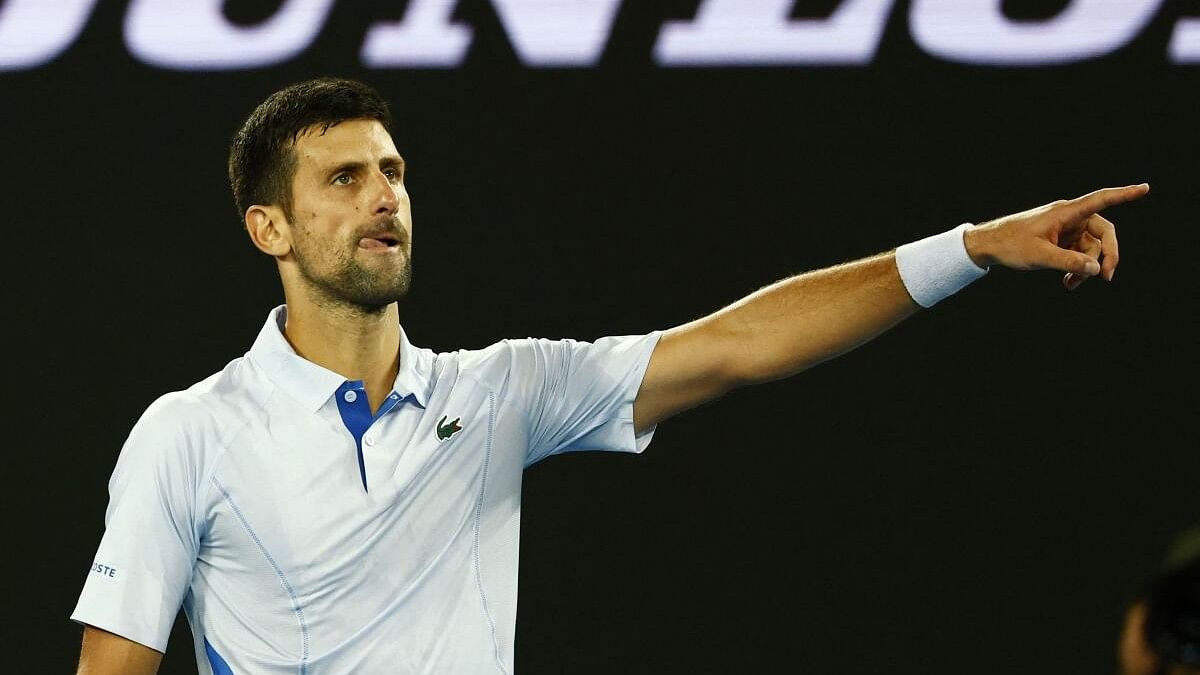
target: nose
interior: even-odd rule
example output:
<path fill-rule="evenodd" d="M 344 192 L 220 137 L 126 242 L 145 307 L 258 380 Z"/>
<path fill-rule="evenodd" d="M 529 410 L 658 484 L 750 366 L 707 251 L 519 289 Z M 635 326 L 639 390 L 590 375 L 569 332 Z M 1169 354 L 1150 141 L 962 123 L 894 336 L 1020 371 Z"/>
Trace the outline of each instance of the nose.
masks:
<path fill-rule="evenodd" d="M 392 215 L 398 211 L 401 198 L 397 191 L 403 190 L 402 186 L 392 183 L 384 172 L 375 170 L 372 174 L 373 178 L 371 196 L 372 201 L 371 212 L 377 215 Z"/>

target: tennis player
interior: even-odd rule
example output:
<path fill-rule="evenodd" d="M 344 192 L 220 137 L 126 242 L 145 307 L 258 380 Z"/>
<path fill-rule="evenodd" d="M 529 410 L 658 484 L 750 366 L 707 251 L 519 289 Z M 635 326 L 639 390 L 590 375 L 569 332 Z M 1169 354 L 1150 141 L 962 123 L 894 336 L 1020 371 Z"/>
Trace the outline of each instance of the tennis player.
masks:
<path fill-rule="evenodd" d="M 513 673 L 522 471 L 547 456 L 575 450 L 643 451 L 659 422 L 741 386 L 784 378 L 852 349 L 983 276 L 990 266 L 1060 270 L 1069 289 L 1093 277 L 1111 281 L 1119 259 L 1115 228 L 1099 211 L 1146 195 L 1148 184 L 1104 189 L 974 226 L 964 225 L 887 253 L 782 280 L 706 317 L 660 332 L 595 341 L 505 340 L 482 350 L 438 353 L 412 345 L 401 326 L 397 302 L 409 292 L 413 233 L 403 158 L 392 141 L 388 105 L 374 90 L 354 81 L 323 79 L 292 85 L 271 95 L 252 112 L 232 142 L 228 175 L 250 241 L 278 265 L 286 304 L 271 310 L 249 352 L 190 388 L 158 398 L 133 427 L 112 473 L 104 533 L 72 618 L 84 626 L 80 674 L 154 674 L 181 606 L 189 619 L 200 673 L 255 675 L 285 674 Z"/>

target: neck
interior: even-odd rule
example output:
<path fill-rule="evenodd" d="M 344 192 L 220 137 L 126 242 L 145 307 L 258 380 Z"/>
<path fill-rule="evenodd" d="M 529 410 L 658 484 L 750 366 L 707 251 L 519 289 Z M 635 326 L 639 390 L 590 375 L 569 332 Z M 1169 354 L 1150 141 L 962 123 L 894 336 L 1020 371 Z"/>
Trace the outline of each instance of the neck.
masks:
<path fill-rule="evenodd" d="M 288 311 L 284 335 L 296 352 L 302 357 L 350 380 L 363 380 L 372 411 L 377 410 L 390 392 L 399 368 L 400 328 L 397 303 L 393 303 L 378 311 L 370 311 L 353 305 L 317 303 L 299 295 L 286 297 Z"/>

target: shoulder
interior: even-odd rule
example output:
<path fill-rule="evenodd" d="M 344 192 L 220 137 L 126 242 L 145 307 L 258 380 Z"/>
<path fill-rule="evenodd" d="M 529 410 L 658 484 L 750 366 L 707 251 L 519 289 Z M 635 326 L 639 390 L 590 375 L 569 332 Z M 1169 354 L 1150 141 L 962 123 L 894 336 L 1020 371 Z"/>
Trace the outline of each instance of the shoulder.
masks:
<path fill-rule="evenodd" d="M 473 374 L 480 377 L 497 374 L 523 374 L 561 367 L 568 367 L 582 360 L 620 358 L 630 356 L 636 356 L 652 348 L 660 336 L 659 330 L 646 334 L 602 337 L 592 342 L 567 338 L 556 339 L 536 338 L 505 339 L 484 348 L 476 350 L 461 350 L 436 355 L 436 362 L 440 364 L 452 364 L 465 374 Z"/>
<path fill-rule="evenodd" d="M 183 390 L 166 393 L 154 401 L 146 410 L 143 418 L 155 423 L 176 425 L 186 429 L 194 429 L 207 424 L 228 422 L 225 418 L 246 407 L 261 407 L 261 394 L 257 391 L 255 375 L 244 356 L 233 360 L 223 368 Z"/>
<path fill-rule="evenodd" d="M 249 372 L 245 358 L 233 359 L 224 369 L 183 390 L 166 393 L 150 404 L 138 420 L 131 431 L 122 455 L 131 454 L 145 459 L 186 456 L 196 462 L 202 462 L 226 446 L 229 439 L 241 429 L 261 405 L 261 388 L 252 386 L 253 373 Z"/>
<path fill-rule="evenodd" d="M 504 339 L 480 349 L 467 349 L 437 354 L 435 358 L 435 371 L 455 371 L 458 376 L 472 378 L 498 387 L 502 386 L 512 377 L 527 374 L 536 368 L 536 364 L 552 359 L 554 352 L 577 342 L 573 340 L 554 340 L 542 338 L 521 338 L 517 339 Z"/>
<path fill-rule="evenodd" d="M 482 348 L 437 352 L 428 352 L 432 390 L 447 389 L 480 388 L 492 391 L 503 398 L 507 398 L 514 394 L 513 386 L 520 387 L 529 378 L 525 377 L 529 369 L 525 365 L 533 360 L 529 357 L 537 348 L 537 343 L 547 343 L 552 341 L 527 338 L 523 339 L 505 339 Z"/>
<path fill-rule="evenodd" d="M 444 358 L 449 357 L 455 359 L 464 371 L 478 371 L 493 367 L 510 365 L 515 361 L 541 351 L 552 350 L 556 343 L 575 341 L 527 337 L 516 339 L 504 339 L 483 348 L 451 352 L 437 355 Z"/>

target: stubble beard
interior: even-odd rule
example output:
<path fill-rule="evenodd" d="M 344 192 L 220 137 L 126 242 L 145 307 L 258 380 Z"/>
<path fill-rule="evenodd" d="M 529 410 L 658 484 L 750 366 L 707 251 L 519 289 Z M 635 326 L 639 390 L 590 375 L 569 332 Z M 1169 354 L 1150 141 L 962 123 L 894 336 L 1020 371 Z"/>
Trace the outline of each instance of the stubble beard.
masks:
<path fill-rule="evenodd" d="M 293 249 L 301 279 L 315 292 L 314 301 L 331 309 L 339 308 L 350 309 L 356 313 L 375 314 L 383 312 L 388 306 L 403 299 L 407 294 L 411 285 L 412 270 L 411 251 L 406 239 L 398 244 L 403 249 L 397 253 L 403 257 L 398 266 L 380 270 L 373 270 L 361 264 L 355 257 L 354 252 L 346 253 L 340 250 L 334 252 L 324 272 L 314 263 L 307 251 L 297 247 Z"/>

